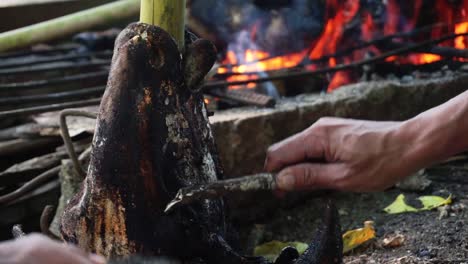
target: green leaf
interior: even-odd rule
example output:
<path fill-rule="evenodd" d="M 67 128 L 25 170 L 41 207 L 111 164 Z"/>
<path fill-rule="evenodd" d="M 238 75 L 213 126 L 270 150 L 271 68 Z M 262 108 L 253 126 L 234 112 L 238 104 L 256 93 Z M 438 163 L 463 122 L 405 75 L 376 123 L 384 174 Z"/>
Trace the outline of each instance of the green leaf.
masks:
<path fill-rule="evenodd" d="M 283 242 L 274 240 L 257 246 L 254 250 L 254 255 L 257 256 L 262 256 L 269 260 L 273 262 L 279 255 L 284 248 L 290 246 L 294 247 L 298 250 L 299 254 L 302 254 L 308 247 L 308 245 L 304 243 L 300 242 Z"/>
<path fill-rule="evenodd" d="M 421 202 L 423 204 L 423 208 L 419 209 L 422 210 L 429 210 L 445 205 L 451 204 L 452 202 L 451 196 L 450 194 L 448 198 L 444 198 L 439 196 L 422 196 L 418 198 Z"/>
<path fill-rule="evenodd" d="M 386 207 L 384 211 L 390 214 L 395 214 L 407 212 L 416 212 L 428 210 L 431 210 L 440 206 L 447 205 L 452 203 L 451 194 L 448 198 L 444 198 L 439 196 L 422 196 L 418 198 L 424 206 L 421 208 L 415 208 L 406 204 L 405 200 L 404 202 L 405 196 L 402 194 L 400 194 L 393 203 Z"/>
<path fill-rule="evenodd" d="M 393 203 L 386 207 L 385 209 L 383 210 L 389 214 L 396 214 L 406 212 L 416 212 L 419 210 L 415 208 L 406 204 L 404 200 L 405 198 L 406 197 L 402 194 L 400 194 Z"/>

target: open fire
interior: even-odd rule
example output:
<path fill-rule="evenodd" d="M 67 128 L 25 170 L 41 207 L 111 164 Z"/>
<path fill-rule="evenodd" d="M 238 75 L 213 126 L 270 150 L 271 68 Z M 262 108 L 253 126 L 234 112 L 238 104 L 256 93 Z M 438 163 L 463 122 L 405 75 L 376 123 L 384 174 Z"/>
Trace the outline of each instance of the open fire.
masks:
<path fill-rule="evenodd" d="M 247 22 L 235 32 L 235 37 L 229 40 L 221 66 L 217 71 L 218 75 L 227 76 L 227 81 L 246 81 L 256 79 L 272 71 L 285 70 L 291 71 L 298 70 L 312 71 L 349 64 L 367 58 L 377 56 L 389 51 L 431 39 L 436 39 L 453 34 L 468 34 L 468 0 L 454 1 L 439 0 L 431 1 L 410 1 L 390 0 L 386 1 L 326 0 L 323 18 L 316 14 L 307 14 L 302 23 L 315 25 L 304 27 L 310 30 L 308 35 L 300 34 L 287 26 L 291 23 L 291 16 L 300 16 L 301 12 L 294 12 L 295 5 L 302 1 L 289 1 L 289 5 L 280 9 L 254 12 L 241 11 L 252 15 L 253 19 L 245 18 Z M 418 65 L 431 63 L 445 59 L 466 61 L 466 57 L 446 56 L 440 55 L 445 48 L 462 50 L 468 47 L 468 36 L 462 35 L 404 54 L 385 57 L 385 62 L 400 65 L 405 64 Z M 327 76 L 328 82 L 327 91 L 332 91 L 340 86 L 358 81 L 360 73 L 354 70 L 335 70 Z M 245 85 L 230 86 L 230 89 L 253 88 L 257 86 L 253 82 Z M 271 42 L 286 38 L 286 44 Z M 316 31 L 317 23 L 322 24 L 321 30 Z M 277 47 L 288 46 L 287 50 Z M 294 42 L 300 43 L 296 45 L 290 45 Z"/>

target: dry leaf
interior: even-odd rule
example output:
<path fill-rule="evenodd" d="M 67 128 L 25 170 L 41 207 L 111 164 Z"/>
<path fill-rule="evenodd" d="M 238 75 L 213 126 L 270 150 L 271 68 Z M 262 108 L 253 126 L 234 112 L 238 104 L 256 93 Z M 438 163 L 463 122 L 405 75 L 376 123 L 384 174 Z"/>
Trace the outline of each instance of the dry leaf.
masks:
<path fill-rule="evenodd" d="M 343 235 L 343 253 L 349 252 L 351 250 L 374 238 L 375 238 L 375 234 L 374 223 L 373 221 L 366 221 L 363 228 L 348 231 L 344 234 Z"/>
<path fill-rule="evenodd" d="M 374 221 L 366 221 L 363 228 L 347 231 L 343 236 L 343 254 L 353 249 L 374 238 L 375 236 Z M 254 250 L 254 256 L 262 256 L 271 261 L 274 261 L 285 247 L 290 246 L 295 247 L 301 255 L 308 247 L 307 243 L 297 242 L 283 242 L 274 240 L 257 246 Z"/>
<path fill-rule="evenodd" d="M 402 234 L 396 233 L 397 234 L 392 234 L 386 237 L 382 240 L 382 246 L 386 248 L 393 248 L 402 246 L 405 240 L 405 238 Z"/>

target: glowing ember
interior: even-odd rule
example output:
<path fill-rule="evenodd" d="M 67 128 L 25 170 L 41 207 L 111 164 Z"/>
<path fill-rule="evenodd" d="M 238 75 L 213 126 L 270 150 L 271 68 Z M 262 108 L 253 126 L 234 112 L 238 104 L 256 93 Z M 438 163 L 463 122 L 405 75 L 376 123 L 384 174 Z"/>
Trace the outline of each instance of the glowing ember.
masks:
<path fill-rule="evenodd" d="M 238 50 L 228 50 L 223 61 L 223 66 L 218 69 L 218 74 L 226 74 L 228 81 L 246 81 L 255 79 L 263 72 L 297 67 L 307 59 L 313 60 L 301 69 L 314 70 L 345 64 L 364 59 L 366 55 L 376 56 L 382 53 L 379 46 L 371 45 L 365 48 L 357 49 L 342 56 L 330 57 L 326 60 L 318 60 L 325 56 L 329 56 L 346 49 L 360 44 L 364 42 L 401 32 L 408 32 L 414 30 L 419 22 L 424 0 L 412 0 L 412 8 L 403 8 L 398 0 L 387 0 L 384 21 L 377 21 L 368 10 L 360 6 L 361 1 L 349 0 L 342 1 L 334 0 L 326 0 L 326 6 L 325 25 L 321 34 L 311 42 L 310 47 L 300 52 L 293 52 L 285 55 L 275 56 L 259 49 L 255 43 L 255 39 L 259 29 L 256 22 L 251 30 L 245 34 L 245 38 L 253 44 L 248 44 L 249 48 Z M 429 35 L 415 42 L 426 40 L 430 37 L 436 38 L 453 33 L 459 34 L 468 33 L 468 22 L 462 22 L 468 20 L 468 0 L 462 0 L 459 8 L 445 0 L 435 0 L 434 7 L 437 11 L 437 16 L 432 19 L 431 24 L 444 23 L 445 26 L 434 26 Z M 386 58 L 385 62 L 392 62 L 400 64 L 423 64 L 430 63 L 443 59 L 438 55 L 414 52 L 403 56 L 393 56 Z M 351 71 L 339 71 L 330 77 L 327 91 L 331 91 L 345 84 L 358 81 Z M 453 47 L 459 49 L 468 49 L 468 37 L 461 36 L 454 39 L 441 43 L 440 46 Z M 345 29 L 358 20 L 361 22 L 357 35 L 348 34 Z M 255 83 L 246 84 L 246 88 L 255 88 Z M 231 89 L 245 88 L 245 86 L 230 86 Z M 397 39 L 397 44 L 404 44 L 404 40 Z"/>
<path fill-rule="evenodd" d="M 455 41 L 455 47 L 458 49 L 467 49 L 468 47 L 468 41 L 467 37 L 460 36 L 460 37 L 455 38 L 454 43 Z M 468 32 L 468 22 L 464 22 L 455 25 L 455 32 L 456 34 L 460 34 Z"/>

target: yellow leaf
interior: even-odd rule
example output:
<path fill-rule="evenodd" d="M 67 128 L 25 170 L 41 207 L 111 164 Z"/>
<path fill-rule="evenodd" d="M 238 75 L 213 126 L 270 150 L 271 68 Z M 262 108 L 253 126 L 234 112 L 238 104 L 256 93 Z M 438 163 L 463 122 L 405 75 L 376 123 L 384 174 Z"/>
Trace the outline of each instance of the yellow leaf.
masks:
<path fill-rule="evenodd" d="M 281 250 L 288 246 L 290 246 L 294 247 L 298 250 L 299 254 L 302 254 L 308 247 L 308 245 L 304 243 L 300 242 L 283 242 L 274 240 L 257 246 L 254 250 L 254 255 L 257 256 L 262 256 L 269 260 L 273 262 L 278 257 L 281 252 Z"/>
<path fill-rule="evenodd" d="M 423 204 L 423 208 L 419 209 L 422 210 L 429 210 L 445 205 L 451 204 L 452 202 L 451 195 L 449 195 L 449 197 L 445 199 L 445 198 L 438 196 L 422 196 L 418 198 L 421 202 Z"/>
<path fill-rule="evenodd" d="M 371 239 L 375 238 L 375 234 L 374 223 L 373 221 L 366 221 L 363 228 L 348 231 L 344 234 L 343 235 L 343 253 L 346 253 L 368 241 Z"/>
<path fill-rule="evenodd" d="M 393 203 L 388 206 L 385 209 L 384 207 L 384 211 L 390 214 L 396 214 L 406 212 L 416 212 L 419 210 L 415 208 L 406 204 L 404 200 L 405 198 L 406 197 L 402 194 L 400 194 Z"/>
<path fill-rule="evenodd" d="M 416 212 L 428 210 L 431 210 L 438 207 L 452 203 L 451 194 L 448 198 L 444 198 L 439 196 L 422 196 L 418 198 L 424 206 L 421 208 L 415 208 L 406 204 L 405 200 L 404 202 L 405 196 L 402 194 L 400 194 L 393 203 L 386 207 L 384 211 L 390 214 L 394 214 L 408 212 Z"/>

